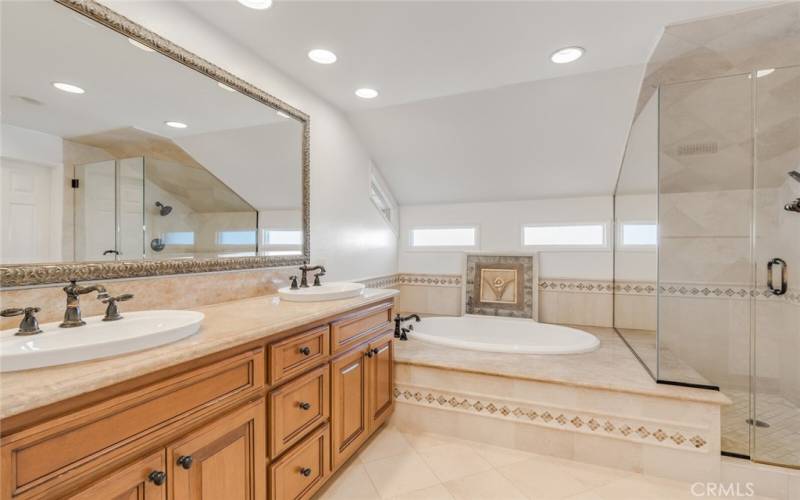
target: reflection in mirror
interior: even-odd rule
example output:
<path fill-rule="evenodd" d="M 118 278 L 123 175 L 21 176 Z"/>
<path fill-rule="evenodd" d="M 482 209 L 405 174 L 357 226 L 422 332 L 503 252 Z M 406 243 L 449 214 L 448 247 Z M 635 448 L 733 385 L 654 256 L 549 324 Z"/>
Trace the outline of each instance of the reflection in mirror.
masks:
<path fill-rule="evenodd" d="M 657 259 L 658 181 L 658 93 L 654 93 L 643 107 L 633 123 L 620 172 L 614 199 L 616 238 L 614 258 L 614 325 L 655 378 L 657 366 L 657 340 L 656 336 L 657 306 L 656 287 L 658 263 Z"/>
<path fill-rule="evenodd" d="M 214 80 L 54 2 L 2 2 L 2 7 L 2 148 L 0 152 L 2 236 L 0 264 L 56 262 L 159 260 L 181 258 L 303 254 L 303 122 L 269 107 Z"/>

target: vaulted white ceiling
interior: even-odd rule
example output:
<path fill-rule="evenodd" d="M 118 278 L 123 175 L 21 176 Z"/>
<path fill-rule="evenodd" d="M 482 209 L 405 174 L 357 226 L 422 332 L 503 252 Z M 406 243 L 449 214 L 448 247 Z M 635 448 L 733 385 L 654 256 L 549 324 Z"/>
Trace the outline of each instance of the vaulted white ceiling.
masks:
<path fill-rule="evenodd" d="M 765 3 L 749 1 L 547 2 L 458 1 L 384 2 L 276 1 L 271 9 L 256 12 L 231 1 L 185 2 L 186 8 L 346 112 L 401 204 L 520 199 L 612 193 L 636 101 L 644 65 L 666 25 L 738 10 Z M 552 51 L 571 44 L 586 47 L 586 56 L 573 64 L 555 65 L 548 60 Z M 329 48 L 339 56 L 337 63 L 325 66 L 311 62 L 305 54 L 312 48 Z M 381 96 L 369 102 L 352 95 L 357 87 L 378 88 Z"/>

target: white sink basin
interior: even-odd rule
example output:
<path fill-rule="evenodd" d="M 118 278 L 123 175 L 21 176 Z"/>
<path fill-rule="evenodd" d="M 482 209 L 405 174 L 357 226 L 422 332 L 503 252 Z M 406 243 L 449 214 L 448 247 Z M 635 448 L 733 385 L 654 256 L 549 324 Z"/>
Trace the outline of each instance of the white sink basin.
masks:
<path fill-rule="evenodd" d="M 42 333 L 29 336 L 15 336 L 16 329 L 0 331 L 0 372 L 7 372 L 58 365 L 124 354 L 159 346 L 182 339 L 197 332 L 204 317 L 203 313 L 181 310 L 160 310 L 123 313 L 123 319 L 109 322 L 102 321 L 102 316 L 84 318 L 86 325 L 73 328 L 60 328 L 58 322 L 41 325 Z"/>
<path fill-rule="evenodd" d="M 304 302 L 325 301 L 342 299 L 354 297 L 362 295 L 365 288 L 364 284 L 347 282 L 331 282 L 318 286 L 311 286 L 294 290 L 289 287 L 285 287 L 278 290 L 279 296 L 283 299 L 289 301 Z"/>

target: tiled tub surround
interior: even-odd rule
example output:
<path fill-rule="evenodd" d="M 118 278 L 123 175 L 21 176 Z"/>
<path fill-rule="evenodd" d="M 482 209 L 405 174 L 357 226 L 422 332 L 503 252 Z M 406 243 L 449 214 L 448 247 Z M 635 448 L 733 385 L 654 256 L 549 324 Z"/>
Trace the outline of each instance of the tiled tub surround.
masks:
<path fill-rule="evenodd" d="M 420 432 L 434 432 L 506 447 L 683 480 L 712 480 L 720 475 L 720 407 L 730 402 L 719 392 L 655 384 L 613 330 L 606 328 L 584 328 L 601 338 L 601 349 L 589 354 L 557 356 L 516 355 L 462 351 L 410 341 L 397 346 L 396 398 L 398 402 L 394 423 L 401 429 Z"/>

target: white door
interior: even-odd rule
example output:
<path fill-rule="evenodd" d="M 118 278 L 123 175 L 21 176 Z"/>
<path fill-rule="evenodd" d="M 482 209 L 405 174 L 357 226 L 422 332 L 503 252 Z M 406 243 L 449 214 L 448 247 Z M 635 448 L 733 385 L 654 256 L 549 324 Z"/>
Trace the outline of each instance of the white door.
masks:
<path fill-rule="evenodd" d="M 144 157 L 121 159 L 117 162 L 118 183 L 118 247 L 120 260 L 140 260 L 144 258 Z"/>
<path fill-rule="evenodd" d="M 76 261 L 87 261 L 115 260 L 116 244 L 116 168 L 114 160 L 76 166 L 76 176 L 79 181 L 79 186 L 75 193 L 75 200 Z"/>
<path fill-rule="evenodd" d="M 0 263 L 29 263 L 50 261 L 51 239 L 55 233 L 51 224 L 60 224 L 60 221 L 51 221 L 51 201 L 53 168 L 3 157 L 0 157 L 0 170 L 2 170 L 2 186 L 0 186 L 0 219 L 2 223 L 2 242 L 0 248 Z"/>

